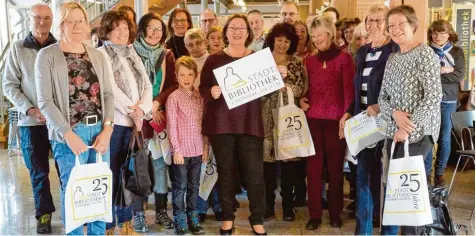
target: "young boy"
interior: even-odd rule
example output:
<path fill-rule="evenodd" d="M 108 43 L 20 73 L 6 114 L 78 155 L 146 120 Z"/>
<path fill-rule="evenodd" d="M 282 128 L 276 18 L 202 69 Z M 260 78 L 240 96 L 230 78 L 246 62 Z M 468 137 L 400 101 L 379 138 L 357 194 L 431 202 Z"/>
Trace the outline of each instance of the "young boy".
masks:
<path fill-rule="evenodd" d="M 175 65 L 176 73 L 179 84 L 179 88 L 168 97 L 166 104 L 167 128 L 173 152 L 173 162 L 171 166 L 172 174 L 172 191 L 174 223 L 174 230 L 175 234 L 180 235 L 187 234 L 189 229 L 194 235 L 206 233 L 199 223 L 198 214 L 196 210 L 196 201 L 198 196 L 200 183 L 200 174 L 202 162 L 206 162 L 208 154 L 206 146 L 202 134 L 202 120 L 204 109 L 204 102 L 199 93 L 193 86 L 198 74 L 197 65 L 191 57 L 183 56 L 177 60 Z M 184 195 L 186 195 L 186 204 L 184 201 Z"/>

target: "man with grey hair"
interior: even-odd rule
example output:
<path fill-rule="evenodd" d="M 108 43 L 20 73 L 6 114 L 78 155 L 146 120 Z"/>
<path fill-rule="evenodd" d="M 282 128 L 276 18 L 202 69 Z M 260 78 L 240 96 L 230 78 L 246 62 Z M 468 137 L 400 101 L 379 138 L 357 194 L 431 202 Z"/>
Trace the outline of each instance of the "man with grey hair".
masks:
<path fill-rule="evenodd" d="M 214 26 L 217 26 L 218 24 L 218 20 L 216 14 L 213 10 L 207 9 L 203 11 L 200 16 L 200 28 L 207 34 L 210 29 Z"/>
<path fill-rule="evenodd" d="M 20 144 L 22 151 L 25 164 L 29 171 L 33 192 L 36 211 L 37 227 L 37 233 L 42 234 L 47 233 L 51 233 L 51 217 L 55 209 L 50 189 L 49 174 L 49 158 L 50 144 L 48 138 L 48 132 L 45 118 L 41 113 L 38 107 L 34 71 L 34 64 L 36 56 L 39 50 L 56 42 L 56 40 L 50 32 L 52 21 L 52 11 L 48 5 L 40 3 L 32 6 L 29 12 L 30 17 L 31 31 L 25 39 L 14 42 L 11 46 L 7 60 L 5 70 L 3 76 L 3 90 L 5 95 L 18 110 L 19 116 L 18 124 L 19 128 L 21 141 Z"/>
<path fill-rule="evenodd" d="M 263 19 L 262 12 L 256 9 L 254 10 L 249 11 L 247 17 L 251 27 L 253 34 L 254 37 L 252 43 L 247 47 L 250 49 L 254 51 L 258 51 L 267 47 L 266 42 L 266 36 L 263 29 L 264 25 L 264 21 Z"/>

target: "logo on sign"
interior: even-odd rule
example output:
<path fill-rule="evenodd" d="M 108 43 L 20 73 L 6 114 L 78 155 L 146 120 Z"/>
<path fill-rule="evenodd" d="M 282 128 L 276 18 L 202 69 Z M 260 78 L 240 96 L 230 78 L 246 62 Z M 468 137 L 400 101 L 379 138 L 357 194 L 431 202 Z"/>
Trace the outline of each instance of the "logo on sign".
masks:
<path fill-rule="evenodd" d="M 225 89 L 226 91 L 230 91 L 234 89 L 236 89 L 243 86 L 247 84 L 247 82 L 239 77 L 237 74 L 235 74 L 232 67 L 228 67 L 226 70 L 226 76 L 224 79 Z"/>

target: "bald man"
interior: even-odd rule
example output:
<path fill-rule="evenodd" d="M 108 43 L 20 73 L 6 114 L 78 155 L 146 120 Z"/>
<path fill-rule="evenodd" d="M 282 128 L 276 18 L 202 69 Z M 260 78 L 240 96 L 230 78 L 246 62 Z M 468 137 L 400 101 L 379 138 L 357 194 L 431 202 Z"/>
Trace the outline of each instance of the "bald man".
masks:
<path fill-rule="evenodd" d="M 218 20 L 216 15 L 214 11 L 209 9 L 207 9 L 203 11 L 200 16 L 200 28 L 205 32 L 205 36 L 211 28 L 218 25 Z"/>
<path fill-rule="evenodd" d="M 18 110 L 19 116 L 18 124 L 19 128 L 21 141 L 20 144 L 25 164 L 29 171 L 33 192 L 36 212 L 37 226 L 36 232 L 39 234 L 51 233 L 51 220 L 52 214 L 55 210 L 52 197 L 50 190 L 49 171 L 49 158 L 50 144 L 48 138 L 48 132 L 45 118 L 41 113 L 38 107 L 34 71 L 34 64 L 36 56 L 39 50 L 56 42 L 56 40 L 50 32 L 53 17 L 52 12 L 48 5 L 40 3 L 32 6 L 29 11 L 31 32 L 24 40 L 20 40 L 13 43 L 10 50 L 3 76 L 3 90 L 5 95 Z"/>
<path fill-rule="evenodd" d="M 280 13 L 280 21 L 282 22 L 286 22 L 292 24 L 294 24 L 294 22 L 300 19 L 299 14 L 299 9 L 297 4 L 292 2 L 285 2 L 287 3 L 283 3 Z"/>

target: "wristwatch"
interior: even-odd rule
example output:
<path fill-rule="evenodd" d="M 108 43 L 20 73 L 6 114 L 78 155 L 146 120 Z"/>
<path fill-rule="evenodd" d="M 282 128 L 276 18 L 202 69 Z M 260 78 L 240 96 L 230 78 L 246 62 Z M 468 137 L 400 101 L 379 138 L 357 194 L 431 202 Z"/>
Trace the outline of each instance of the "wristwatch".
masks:
<path fill-rule="evenodd" d="M 109 127 L 114 128 L 114 122 L 109 120 L 108 120 L 104 122 L 104 125 L 111 126 Z"/>

